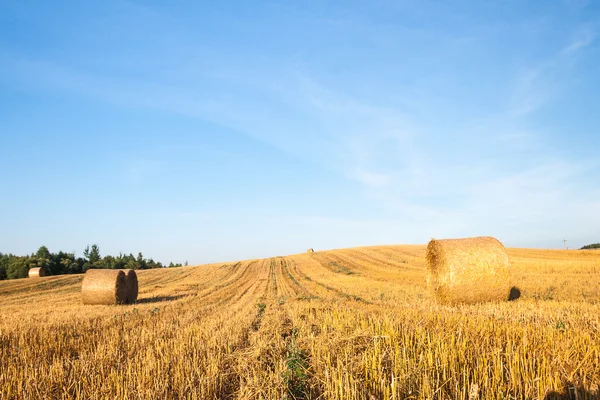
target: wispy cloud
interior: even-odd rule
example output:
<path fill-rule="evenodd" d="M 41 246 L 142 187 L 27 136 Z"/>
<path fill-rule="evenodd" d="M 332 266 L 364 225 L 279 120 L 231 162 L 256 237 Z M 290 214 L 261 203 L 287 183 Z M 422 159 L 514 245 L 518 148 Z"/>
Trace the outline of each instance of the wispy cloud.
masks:
<path fill-rule="evenodd" d="M 576 34 L 574 40 L 562 49 L 561 53 L 567 55 L 572 54 L 578 51 L 591 45 L 595 40 L 597 35 L 595 30 L 589 27 L 584 27 L 579 30 Z"/>
<path fill-rule="evenodd" d="M 574 35 L 574 40 L 548 58 L 527 69 L 518 77 L 510 104 L 510 115 L 514 117 L 522 117 L 531 114 L 546 104 L 558 95 L 563 90 L 569 74 L 573 69 L 573 62 L 575 56 L 593 43 L 596 37 L 596 31 L 588 26 L 578 28 Z"/>
<path fill-rule="evenodd" d="M 361 182 L 369 186 L 383 186 L 390 182 L 390 176 L 386 175 L 387 174 L 376 173 L 365 171 L 361 169 L 357 169 L 355 174 L 357 179 Z"/>
<path fill-rule="evenodd" d="M 20 78 L 20 85 L 66 91 L 125 107 L 154 109 L 201 119 L 234 129 L 240 133 L 269 144 L 299 158 L 307 158 L 365 184 L 378 186 L 385 185 L 389 180 L 386 172 L 375 172 L 383 167 L 386 171 L 407 168 L 418 152 L 412 142 L 419 131 L 418 126 L 399 110 L 370 104 L 344 93 L 330 89 L 292 68 L 277 75 L 270 75 L 269 80 L 241 86 L 224 78 L 218 90 L 203 87 L 202 84 L 182 86 L 159 81 L 144 81 L 93 75 L 48 62 L 12 60 L 12 69 Z M 139 177 L 149 167 L 138 163 L 129 167 L 130 177 Z"/>

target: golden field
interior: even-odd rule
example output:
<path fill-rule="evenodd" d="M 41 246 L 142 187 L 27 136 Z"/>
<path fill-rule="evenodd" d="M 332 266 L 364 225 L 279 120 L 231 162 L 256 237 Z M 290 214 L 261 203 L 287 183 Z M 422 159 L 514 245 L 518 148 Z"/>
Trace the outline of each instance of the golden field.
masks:
<path fill-rule="evenodd" d="M 600 251 L 562 251 L 509 249 L 513 284 L 521 290 L 520 300 L 493 304 L 450 306 L 437 305 L 426 291 L 425 246 L 381 246 L 328 251 L 204 266 L 137 271 L 140 287 L 139 304 L 124 306 L 83 306 L 81 300 L 82 274 L 0 282 L 0 399 L 451 399 L 600 399 Z"/>

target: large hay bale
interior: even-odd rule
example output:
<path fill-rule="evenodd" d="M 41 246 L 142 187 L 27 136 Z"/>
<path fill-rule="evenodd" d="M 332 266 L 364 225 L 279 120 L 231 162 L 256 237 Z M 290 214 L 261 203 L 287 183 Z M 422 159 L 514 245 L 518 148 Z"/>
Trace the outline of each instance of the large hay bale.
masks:
<path fill-rule="evenodd" d="M 508 256 L 502 243 L 493 237 L 476 237 L 472 238 L 437 240 L 433 239 L 429 242 L 426 252 L 428 274 L 427 279 L 428 285 L 438 302 L 445 304 L 451 304 L 464 303 L 469 304 L 492 301 L 507 301 L 511 290 L 510 279 L 510 266 Z"/>
<path fill-rule="evenodd" d="M 86 273 L 82 282 L 82 296 L 83 304 L 87 304 L 94 305 L 98 304 L 102 305 L 123 304 L 127 303 L 127 289 L 126 274 L 121 270 L 99 269 L 89 269 Z"/>
<path fill-rule="evenodd" d="M 46 276 L 46 270 L 44 267 L 41 267 L 37 268 L 33 268 L 29 269 L 28 273 L 28 277 L 31 278 L 43 277 Z"/>
<path fill-rule="evenodd" d="M 307 253 L 314 253 L 314 249 L 313 248 L 309 248 L 307 251 Z"/>
<path fill-rule="evenodd" d="M 137 301 L 138 291 L 138 284 L 137 275 L 135 271 L 131 269 L 123 270 L 126 275 L 126 281 L 127 293 L 126 300 L 127 304 L 133 304 Z"/>

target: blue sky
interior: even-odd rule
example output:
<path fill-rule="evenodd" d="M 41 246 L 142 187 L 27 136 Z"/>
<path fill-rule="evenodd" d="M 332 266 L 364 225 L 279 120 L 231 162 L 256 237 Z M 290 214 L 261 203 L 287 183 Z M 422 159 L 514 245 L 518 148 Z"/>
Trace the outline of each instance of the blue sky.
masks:
<path fill-rule="evenodd" d="M 97 243 L 103 253 L 138 252 L 162 261 L 213 262 L 296 253 L 311 247 L 321 249 L 382 244 L 425 243 L 432 238 L 494 235 L 508 246 L 559 248 L 565 236 L 571 248 L 600 241 L 600 73 L 600 4 L 592 1 L 298 1 L 212 2 L 106 1 L 100 2 L 3 0 L 0 9 L 0 252 L 33 253 L 40 245 L 81 254 L 86 244 Z"/>

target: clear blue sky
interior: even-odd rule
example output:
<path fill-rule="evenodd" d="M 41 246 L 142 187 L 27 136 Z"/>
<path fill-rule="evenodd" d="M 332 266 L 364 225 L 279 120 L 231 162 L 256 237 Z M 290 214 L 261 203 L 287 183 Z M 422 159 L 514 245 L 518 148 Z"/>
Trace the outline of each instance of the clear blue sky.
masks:
<path fill-rule="evenodd" d="M 221 1 L 101 1 L 1 1 L 0 10 L 0 252 L 31 253 L 41 245 L 81 254 L 86 244 L 97 243 L 103 253 L 138 252 L 161 261 L 214 262 L 295 253 L 307 250 L 381 244 L 425 243 L 431 238 L 495 235 L 508 246 L 560 248 L 565 236 L 572 248 L 600 240 L 600 5 L 598 1 Z"/>

